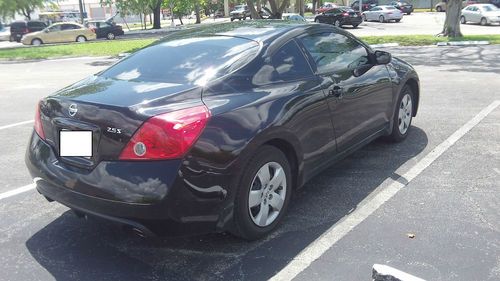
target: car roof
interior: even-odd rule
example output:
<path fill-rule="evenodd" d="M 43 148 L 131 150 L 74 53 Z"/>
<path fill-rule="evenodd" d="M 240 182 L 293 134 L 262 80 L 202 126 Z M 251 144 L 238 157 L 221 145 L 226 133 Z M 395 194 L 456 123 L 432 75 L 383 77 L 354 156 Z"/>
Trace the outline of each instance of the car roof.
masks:
<path fill-rule="evenodd" d="M 165 37 L 165 41 L 173 38 L 185 38 L 208 36 L 226 36 L 237 37 L 260 42 L 272 41 L 273 39 L 296 30 L 304 30 L 314 25 L 306 22 L 274 20 L 256 20 L 252 21 L 242 21 L 226 23 L 218 23 L 204 26 L 200 26 L 180 31 L 177 31 Z"/>

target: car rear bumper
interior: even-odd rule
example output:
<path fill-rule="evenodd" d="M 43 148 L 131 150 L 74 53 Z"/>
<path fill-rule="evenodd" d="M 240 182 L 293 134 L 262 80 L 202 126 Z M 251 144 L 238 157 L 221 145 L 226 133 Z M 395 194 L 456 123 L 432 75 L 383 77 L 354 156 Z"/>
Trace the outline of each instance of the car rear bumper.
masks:
<path fill-rule="evenodd" d="M 68 165 L 56 157 L 50 146 L 33 133 L 26 155 L 25 162 L 32 177 L 36 179 L 37 190 L 48 199 L 56 201 L 79 212 L 99 217 L 135 228 L 139 229 L 143 232 L 162 236 L 214 232 L 218 221 L 222 203 L 221 198 L 202 198 L 193 193 L 185 183 L 185 179 L 179 176 L 179 170 L 182 160 L 133 162 L 111 161 L 104 161 L 98 164 L 94 169 L 85 171 Z"/>
<path fill-rule="evenodd" d="M 360 16 L 356 17 L 349 17 L 343 18 L 342 23 L 344 25 L 358 25 L 362 23 L 362 17 Z"/>

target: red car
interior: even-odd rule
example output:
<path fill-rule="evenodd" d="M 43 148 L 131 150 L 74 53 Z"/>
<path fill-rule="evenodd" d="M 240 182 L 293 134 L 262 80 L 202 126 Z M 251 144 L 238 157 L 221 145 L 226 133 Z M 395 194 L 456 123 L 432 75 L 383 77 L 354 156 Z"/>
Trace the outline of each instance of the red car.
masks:
<path fill-rule="evenodd" d="M 316 10 L 317 15 L 318 14 L 321 14 L 333 8 L 336 8 L 337 6 L 336 4 L 328 2 L 324 3 L 321 7 Z"/>

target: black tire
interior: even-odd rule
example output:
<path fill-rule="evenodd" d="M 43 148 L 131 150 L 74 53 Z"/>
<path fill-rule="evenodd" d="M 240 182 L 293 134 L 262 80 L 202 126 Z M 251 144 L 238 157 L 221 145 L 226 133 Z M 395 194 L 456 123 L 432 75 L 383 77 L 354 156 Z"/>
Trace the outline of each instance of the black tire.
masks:
<path fill-rule="evenodd" d="M 334 25 L 337 27 L 341 28 L 342 27 L 342 23 L 338 20 L 335 20 Z"/>
<path fill-rule="evenodd" d="M 400 19 L 396 19 L 395 22 L 400 22 L 402 20 Z"/>
<path fill-rule="evenodd" d="M 233 18 L 231 18 L 231 22 L 232 22 L 236 19 Z"/>
<path fill-rule="evenodd" d="M 317 17 L 314 21 L 316 23 L 320 23 L 320 21 Z"/>
<path fill-rule="evenodd" d="M 78 36 L 77 36 L 75 41 L 78 42 L 82 43 L 87 41 L 87 38 L 85 36 L 81 35 L 80 35 Z"/>
<path fill-rule="evenodd" d="M 34 38 L 33 40 L 32 38 L 31 45 L 36 46 L 42 45 L 43 43 L 43 41 L 42 40 L 38 38 Z"/>
<path fill-rule="evenodd" d="M 363 21 L 365 21 L 366 23 L 367 19 L 365 14 L 364 13 L 362 16 Z"/>
<path fill-rule="evenodd" d="M 110 40 L 114 40 L 116 37 L 114 33 L 113 32 L 109 32 L 106 36 L 107 39 Z"/>
<path fill-rule="evenodd" d="M 439 12 L 443 12 L 443 8 L 442 10 L 441 6 L 437 6 L 439 7 L 436 7 L 436 11 Z"/>
<path fill-rule="evenodd" d="M 9 37 L 9 42 L 13 42 L 15 40 L 13 36 L 11 34 Z"/>
<path fill-rule="evenodd" d="M 245 17 L 244 15 L 243 20 L 246 20 L 246 16 Z"/>
<path fill-rule="evenodd" d="M 356 28 L 360 25 L 358 24 L 354 24 L 352 25 L 354 29 L 355 28 Z"/>
<path fill-rule="evenodd" d="M 461 16 L 460 20 L 461 24 L 466 24 L 467 22 L 465 16 Z"/>
<path fill-rule="evenodd" d="M 406 14 L 409 15 L 411 15 L 411 12 L 407 12 Z"/>
<path fill-rule="evenodd" d="M 236 195 L 234 206 L 234 223 L 235 227 L 231 232 L 237 236 L 247 240 L 255 240 L 264 237 L 275 229 L 280 223 L 286 213 L 293 189 L 291 177 L 291 169 L 287 159 L 282 151 L 273 146 L 263 145 L 258 151 L 246 164 L 243 170 Z M 278 163 L 282 167 L 285 174 L 286 184 L 286 190 L 284 202 L 278 216 L 267 226 L 259 226 L 254 223 L 249 206 L 249 195 L 252 188 L 252 184 L 259 170 L 266 164 L 272 162 Z"/>
<path fill-rule="evenodd" d="M 484 17 L 482 17 L 480 21 L 480 25 L 484 26 L 488 25 L 487 19 Z"/>
<path fill-rule="evenodd" d="M 393 121 L 392 132 L 389 138 L 392 142 L 400 142 L 404 140 L 408 135 L 411 129 L 411 123 L 413 118 L 415 106 L 415 95 L 411 89 L 410 85 L 404 85 L 398 97 L 397 104 L 395 108 L 394 116 L 393 117 Z M 409 123 L 407 129 L 404 133 L 401 132 L 399 127 L 400 123 L 399 112 L 403 98 L 408 94 L 411 99 L 412 104 L 410 118 Z"/>
<path fill-rule="evenodd" d="M 379 17 L 379 21 L 380 23 L 384 23 L 385 21 L 385 19 L 383 15 L 380 15 Z"/>

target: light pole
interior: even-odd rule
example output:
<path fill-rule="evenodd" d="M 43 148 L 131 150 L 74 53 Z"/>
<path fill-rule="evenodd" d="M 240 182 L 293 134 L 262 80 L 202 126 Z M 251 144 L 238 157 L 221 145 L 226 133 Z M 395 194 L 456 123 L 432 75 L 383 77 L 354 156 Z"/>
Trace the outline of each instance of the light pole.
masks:
<path fill-rule="evenodd" d="M 84 24 L 84 16 L 83 7 L 83 3 L 82 1 L 84 0 L 79 0 L 79 6 L 80 14 L 81 24 Z"/>

